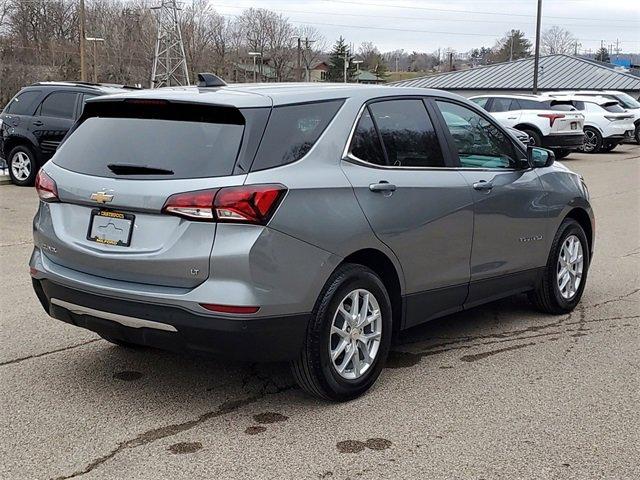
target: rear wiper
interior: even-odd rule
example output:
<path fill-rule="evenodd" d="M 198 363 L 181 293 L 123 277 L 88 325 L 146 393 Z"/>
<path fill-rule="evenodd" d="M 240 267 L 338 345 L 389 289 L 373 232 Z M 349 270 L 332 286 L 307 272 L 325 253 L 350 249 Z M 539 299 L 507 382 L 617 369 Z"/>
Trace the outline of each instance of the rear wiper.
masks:
<path fill-rule="evenodd" d="M 165 169 L 146 165 L 126 164 L 108 164 L 107 166 L 111 171 L 117 175 L 172 175 L 175 173 L 171 170 Z"/>

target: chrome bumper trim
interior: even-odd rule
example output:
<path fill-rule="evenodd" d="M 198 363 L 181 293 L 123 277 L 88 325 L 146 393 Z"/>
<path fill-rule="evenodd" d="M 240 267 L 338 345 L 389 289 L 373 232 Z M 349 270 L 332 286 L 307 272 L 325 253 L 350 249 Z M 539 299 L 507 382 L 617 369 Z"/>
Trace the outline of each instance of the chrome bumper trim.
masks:
<path fill-rule="evenodd" d="M 177 332 L 177 330 L 174 326 L 166 324 L 118 314 L 96 310 L 91 308 L 78 305 L 55 298 L 51 298 L 51 303 L 59 306 L 79 315 L 88 315 L 116 322 L 122 325 L 133 328 L 149 328 L 166 331 Z"/>

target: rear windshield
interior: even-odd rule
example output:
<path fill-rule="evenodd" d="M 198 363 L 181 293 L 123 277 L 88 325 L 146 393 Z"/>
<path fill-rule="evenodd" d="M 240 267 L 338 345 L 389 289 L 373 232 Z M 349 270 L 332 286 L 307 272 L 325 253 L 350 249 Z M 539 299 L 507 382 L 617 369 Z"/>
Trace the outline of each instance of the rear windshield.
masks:
<path fill-rule="evenodd" d="M 244 130 L 244 125 L 198 121 L 180 121 L 164 119 L 135 118 L 91 117 L 82 122 L 60 147 L 53 162 L 66 169 L 79 173 L 103 177 L 156 179 L 177 179 L 226 176 L 232 174 Z"/>
<path fill-rule="evenodd" d="M 622 113 L 626 111 L 617 103 L 609 103 L 602 105 L 602 107 L 609 112 L 616 113 Z"/>

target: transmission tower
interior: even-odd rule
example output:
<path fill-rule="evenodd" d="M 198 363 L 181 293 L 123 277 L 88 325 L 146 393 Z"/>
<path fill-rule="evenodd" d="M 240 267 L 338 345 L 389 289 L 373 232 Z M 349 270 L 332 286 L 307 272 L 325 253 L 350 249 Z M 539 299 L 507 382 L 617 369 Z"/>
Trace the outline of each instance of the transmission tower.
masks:
<path fill-rule="evenodd" d="M 159 88 L 165 86 L 181 86 L 190 84 L 184 47 L 178 17 L 178 8 L 176 0 L 162 0 L 161 6 L 151 8 L 157 11 L 157 36 L 151 81 L 151 88 Z"/>

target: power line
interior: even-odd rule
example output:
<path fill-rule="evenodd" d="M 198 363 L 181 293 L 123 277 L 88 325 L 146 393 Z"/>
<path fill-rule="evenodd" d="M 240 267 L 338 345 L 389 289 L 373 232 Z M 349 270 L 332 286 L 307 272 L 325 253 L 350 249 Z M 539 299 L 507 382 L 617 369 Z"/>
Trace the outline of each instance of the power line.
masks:
<path fill-rule="evenodd" d="M 303 10 L 287 9 L 285 10 L 268 9 L 279 13 L 286 14 L 293 13 L 315 15 L 343 16 L 387 19 L 410 20 L 416 21 L 447 22 L 478 23 L 484 24 L 488 23 L 509 25 L 513 25 L 514 21 L 500 20 L 485 20 L 471 19 L 449 18 L 434 18 L 410 16 L 387 15 L 381 14 L 376 15 L 357 13 L 332 13 Z M 252 6 L 229 5 L 216 2 L 214 7 L 218 7 L 243 10 L 253 8 Z M 602 24 L 567 24 L 563 23 L 563 27 L 573 26 L 576 27 L 600 27 Z M 621 28 L 636 28 L 630 25 L 618 27 Z M 524 19 L 517 21 L 524 22 L 530 22 Z"/>
<path fill-rule="evenodd" d="M 496 38 L 496 34 L 487 34 L 463 32 L 445 31 L 435 31 L 403 28 L 387 27 L 382 27 L 358 25 L 354 25 L 320 22 L 311 22 L 288 19 L 288 22 L 305 25 L 310 25 L 327 26 L 345 28 L 351 28 L 369 30 L 396 31 L 398 32 L 421 33 L 440 35 L 473 36 L 479 37 Z M 620 43 L 640 43 L 640 40 L 620 40 Z M 579 38 L 578 40 L 587 41 L 600 41 L 600 39 Z M 242 15 L 232 14 L 225 14 L 224 16 L 239 17 Z"/>
<path fill-rule="evenodd" d="M 462 10 L 415 6 L 403 5 L 386 4 L 366 2 L 359 2 L 348 0 L 323 0 L 321 1 L 343 4 L 350 4 L 360 6 L 368 6 L 405 9 L 443 12 L 460 14 L 487 15 L 493 15 L 513 17 L 519 17 L 536 18 L 536 15 L 527 14 L 507 13 L 488 11 L 480 11 Z M 580 20 L 592 20 L 603 21 L 603 18 L 583 17 L 549 16 L 546 16 L 546 18 Z M 640 22 L 617 20 L 605 20 L 608 22 L 614 22 L 633 23 L 637 25 Z"/>

